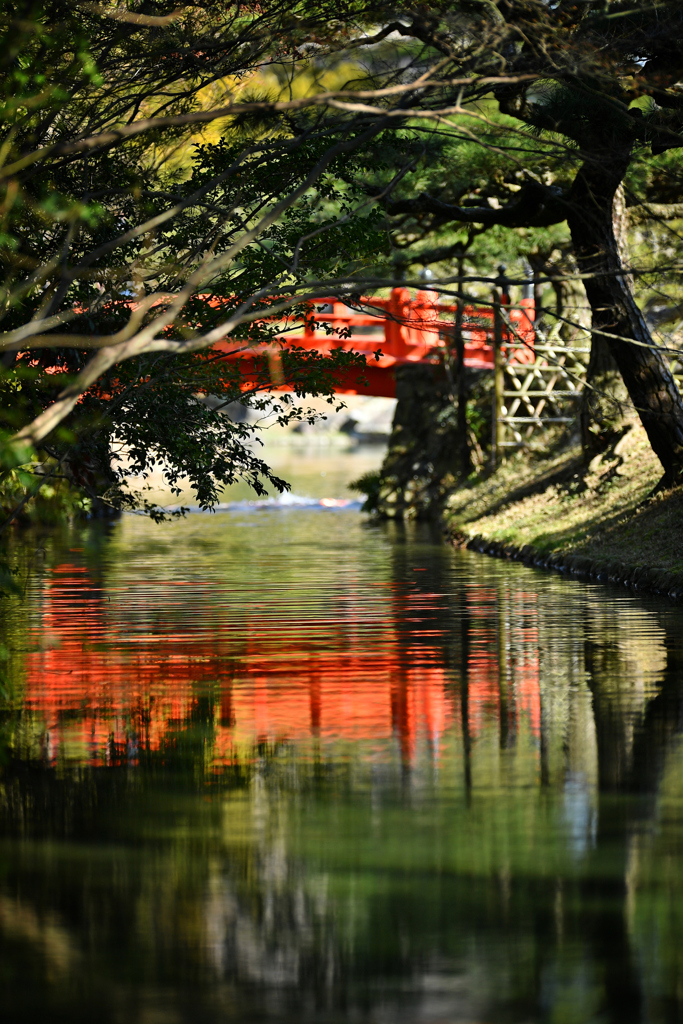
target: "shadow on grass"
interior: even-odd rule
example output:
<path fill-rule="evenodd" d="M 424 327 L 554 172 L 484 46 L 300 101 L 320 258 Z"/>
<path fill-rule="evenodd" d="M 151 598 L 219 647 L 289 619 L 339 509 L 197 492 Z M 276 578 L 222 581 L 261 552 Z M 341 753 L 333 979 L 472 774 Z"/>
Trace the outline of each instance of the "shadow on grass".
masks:
<path fill-rule="evenodd" d="M 683 575 L 683 486 L 654 494 L 641 464 L 633 463 L 630 473 L 622 476 L 621 470 L 624 460 L 613 452 L 606 452 L 598 485 L 588 486 L 587 480 L 592 475 L 575 449 L 548 466 L 539 465 L 537 474 L 514 487 L 514 473 L 503 471 L 496 482 L 492 478 L 462 495 L 461 503 L 454 502 L 449 509 L 453 522 L 486 539 L 519 547 L 528 544 L 542 556 L 552 553 L 582 555 L 600 562 L 616 562 L 635 568 L 661 569 Z M 528 499 L 543 495 L 552 488 L 547 503 L 523 505 Z M 612 495 L 609 490 L 621 476 L 622 481 Z M 494 520 L 499 513 L 504 513 L 504 522 Z M 584 493 L 586 497 L 585 505 L 581 504 Z"/>

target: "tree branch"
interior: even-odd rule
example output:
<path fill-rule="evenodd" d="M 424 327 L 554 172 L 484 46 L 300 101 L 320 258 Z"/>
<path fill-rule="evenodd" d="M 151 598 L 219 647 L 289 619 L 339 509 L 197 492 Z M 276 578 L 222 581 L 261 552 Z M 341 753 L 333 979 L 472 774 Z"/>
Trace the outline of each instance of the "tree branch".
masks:
<path fill-rule="evenodd" d="M 387 115 L 387 110 L 358 103 L 359 100 L 370 99 L 375 100 L 393 96 L 401 96 L 416 90 L 433 88 L 477 86 L 535 80 L 539 76 L 532 74 L 519 76 L 487 76 L 480 78 L 465 77 L 429 82 L 424 75 L 419 84 L 414 82 L 370 90 L 325 92 L 295 100 L 234 103 L 207 111 L 195 111 L 185 114 L 160 118 L 143 118 L 130 124 L 72 141 L 54 144 L 29 153 L 12 163 L 0 169 L 0 179 L 11 177 L 38 161 L 61 156 L 77 155 L 90 151 L 110 147 L 142 133 L 176 127 L 207 123 L 224 118 L 237 118 L 241 115 L 259 112 L 283 113 L 318 106 L 324 106 L 355 112 Z M 416 116 L 418 112 L 407 108 L 398 112 L 402 117 Z M 445 108 L 444 113 L 451 111 L 462 112 L 459 107 Z"/>
<path fill-rule="evenodd" d="M 543 227 L 562 222 L 567 214 L 565 201 L 555 191 L 529 178 L 514 200 L 499 209 L 488 206 L 464 207 L 447 203 L 423 193 L 415 199 L 389 200 L 384 205 L 389 215 L 407 214 L 418 216 L 422 214 L 432 214 L 443 223 L 454 221 L 465 224 L 477 224 L 487 227 L 499 226 L 510 227 Z"/>

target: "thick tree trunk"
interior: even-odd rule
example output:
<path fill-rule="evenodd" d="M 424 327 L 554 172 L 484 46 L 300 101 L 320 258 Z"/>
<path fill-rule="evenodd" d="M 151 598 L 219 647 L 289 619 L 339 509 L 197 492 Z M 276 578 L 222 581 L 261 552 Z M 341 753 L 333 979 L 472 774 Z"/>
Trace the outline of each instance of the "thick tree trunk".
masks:
<path fill-rule="evenodd" d="M 570 194 L 570 208 L 567 218 L 577 259 L 592 312 L 592 323 L 598 342 L 604 339 L 614 359 L 653 448 L 664 468 L 666 484 L 672 484 L 683 476 L 683 401 L 664 355 L 657 350 L 645 321 L 633 297 L 628 276 L 624 274 L 614 222 L 615 199 L 629 163 L 630 150 L 625 147 L 621 154 L 606 159 L 604 153 L 596 153 L 585 161 L 576 178 Z"/>

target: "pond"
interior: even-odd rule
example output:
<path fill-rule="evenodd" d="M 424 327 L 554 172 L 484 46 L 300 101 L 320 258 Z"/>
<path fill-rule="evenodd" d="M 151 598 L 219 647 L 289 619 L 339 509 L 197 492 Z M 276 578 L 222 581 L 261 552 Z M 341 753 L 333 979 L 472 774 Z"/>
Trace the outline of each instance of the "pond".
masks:
<path fill-rule="evenodd" d="M 88 523 L 38 538 L 27 534 L 16 552 L 24 594 L 4 602 L 0 788 L 0 1003 L 3 1019 L 146 1024 L 241 1022 L 325 1024 L 483 1024 L 487 1022 L 674 1022 L 683 1017 L 683 611 L 675 605 L 453 550 L 426 526 L 369 525 L 356 505 L 334 506 L 325 476 L 318 491 L 327 504 L 241 505 L 159 526 L 129 515 L 114 524 Z"/>

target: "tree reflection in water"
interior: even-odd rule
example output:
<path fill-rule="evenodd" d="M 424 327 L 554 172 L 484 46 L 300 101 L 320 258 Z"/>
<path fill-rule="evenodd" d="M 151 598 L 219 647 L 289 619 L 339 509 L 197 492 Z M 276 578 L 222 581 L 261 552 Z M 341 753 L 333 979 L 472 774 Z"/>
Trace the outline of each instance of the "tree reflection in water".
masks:
<path fill-rule="evenodd" d="M 0 940 L 6 1018 L 159 1022 L 244 1020 L 449 1022 L 462 1021 L 674 1021 L 683 1016 L 683 749 L 681 745 L 681 612 L 674 607 L 449 550 L 419 530 L 367 529 L 354 514 L 299 511 L 286 513 L 234 514 L 161 527 L 126 518 L 108 536 L 95 527 L 49 542 L 45 564 L 4 618 L 12 684 L 3 714 Z"/>

